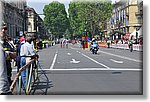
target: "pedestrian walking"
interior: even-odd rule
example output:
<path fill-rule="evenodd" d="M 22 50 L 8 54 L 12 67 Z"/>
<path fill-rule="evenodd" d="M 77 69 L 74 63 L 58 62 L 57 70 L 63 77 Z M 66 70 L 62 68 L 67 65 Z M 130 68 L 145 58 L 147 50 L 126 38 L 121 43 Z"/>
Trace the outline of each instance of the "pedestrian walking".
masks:
<path fill-rule="evenodd" d="M 68 48 L 68 40 L 67 38 L 65 42 L 66 48 Z"/>
<path fill-rule="evenodd" d="M 85 42 L 86 41 L 82 40 L 82 45 L 84 51 L 85 49 Z"/>
<path fill-rule="evenodd" d="M 107 43 L 107 47 L 110 48 L 110 46 L 111 42 L 109 38 L 108 37 Z"/>

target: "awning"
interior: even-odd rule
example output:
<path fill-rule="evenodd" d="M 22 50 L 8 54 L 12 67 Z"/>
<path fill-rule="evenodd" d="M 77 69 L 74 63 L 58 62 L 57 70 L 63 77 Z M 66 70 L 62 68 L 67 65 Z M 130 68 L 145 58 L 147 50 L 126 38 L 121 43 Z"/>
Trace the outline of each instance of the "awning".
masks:
<path fill-rule="evenodd" d="M 136 31 L 138 34 L 138 39 L 142 34 L 143 36 L 142 31 L 143 28 L 141 27 L 137 32 L 136 29 L 130 34 L 130 39 L 132 35 L 134 40 L 135 38 L 136 40 Z"/>
<path fill-rule="evenodd" d="M 141 27 L 138 31 L 138 37 L 142 36 L 143 34 L 143 27 Z"/>

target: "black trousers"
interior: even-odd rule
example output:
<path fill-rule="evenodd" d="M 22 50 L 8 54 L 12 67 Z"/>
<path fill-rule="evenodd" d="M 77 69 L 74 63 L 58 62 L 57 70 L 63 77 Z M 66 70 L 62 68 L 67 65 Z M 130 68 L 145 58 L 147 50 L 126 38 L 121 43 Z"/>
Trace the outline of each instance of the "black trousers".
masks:
<path fill-rule="evenodd" d="M 7 76 L 10 86 L 11 84 L 11 79 L 12 73 L 11 60 L 6 60 L 7 72 Z"/>

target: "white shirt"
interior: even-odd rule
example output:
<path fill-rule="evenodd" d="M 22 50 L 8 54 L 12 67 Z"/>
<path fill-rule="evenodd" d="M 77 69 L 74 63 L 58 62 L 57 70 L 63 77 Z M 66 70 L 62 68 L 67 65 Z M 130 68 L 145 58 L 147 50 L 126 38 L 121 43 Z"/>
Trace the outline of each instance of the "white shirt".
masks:
<path fill-rule="evenodd" d="M 35 50 L 33 49 L 33 45 L 27 42 L 21 46 L 20 52 L 20 56 L 32 56 L 36 54 Z"/>

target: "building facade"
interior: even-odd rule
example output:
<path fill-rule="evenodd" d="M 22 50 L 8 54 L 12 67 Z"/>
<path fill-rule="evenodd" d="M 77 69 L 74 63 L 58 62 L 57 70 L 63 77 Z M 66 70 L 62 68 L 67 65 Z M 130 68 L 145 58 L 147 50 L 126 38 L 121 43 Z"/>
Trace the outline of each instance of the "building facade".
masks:
<path fill-rule="evenodd" d="M 114 3 L 113 6 L 112 17 L 110 19 L 110 26 L 111 30 L 110 32 L 110 36 L 112 40 L 119 39 L 125 39 L 123 38 L 129 39 L 130 34 L 136 30 L 137 28 L 139 29 L 142 25 L 143 22 L 142 21 L 143 18 L 142 17 L 138 17 L 139 15 L 137 17 L 137 13 L 139 13 L 139 0 L 121 0 L 119 1 Z"/>
<path fill-rule="evenodd" d="M 143 23 L 143 1 L 141 1 L 139 0 L 138 3 L 138 11 L 134 14 L 137 16 L 139 25 L 140 26 L 142 27 Z"/>
<path fill-rule="evenodd" d="M 1 1 L 2 7 L 1 6 L 2 10 L 2 21 L 6 22 L 8 27 L 8 35 L 13 38 L 17 38 L 15 37 L 19 36 L 20 32 L 23 31 L 24 27 L 24 16 L 23 14 L 24 8 L 26 5 L 26 1 L 24 0 L 17 1 L 13 2 L 10 0 L 3 0 Z"/>
<path fill-rule="evenodd" d="M 40 18 L 39 14 L 37 14 L 35 10 L 33 8 L 29 7 L 26 8 L 27 18 L 27 32 L 31 33 L 39 37 L 43 34 L 45 33 L 44 30 L 44 21 Z"/>

